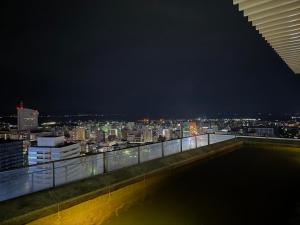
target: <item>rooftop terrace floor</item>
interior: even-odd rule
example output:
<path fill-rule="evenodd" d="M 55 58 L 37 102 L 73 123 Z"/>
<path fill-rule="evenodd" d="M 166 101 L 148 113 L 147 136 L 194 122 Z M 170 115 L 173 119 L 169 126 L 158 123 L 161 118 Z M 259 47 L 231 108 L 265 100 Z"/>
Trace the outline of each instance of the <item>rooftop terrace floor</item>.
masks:
<path fill-rule="evenodd" d="M 228 154 L 199 164 L 195 164 L 186 170 L 179 172 L 156 190 L 151 193 L 144 199 L 138 203 L 128 204 L 127 209 L 112 217 L 103 224 L 108 225 L 140 225 L 142 220 L 144 225 L 160 224 L 163 225 L 234 225 L 261 225 L 283 225 L 287 224 L 292 225 L 300 225 L 300 149 L 296 150 L 287 149 L 255 148 L 252 146 L 247 146 Z"/>

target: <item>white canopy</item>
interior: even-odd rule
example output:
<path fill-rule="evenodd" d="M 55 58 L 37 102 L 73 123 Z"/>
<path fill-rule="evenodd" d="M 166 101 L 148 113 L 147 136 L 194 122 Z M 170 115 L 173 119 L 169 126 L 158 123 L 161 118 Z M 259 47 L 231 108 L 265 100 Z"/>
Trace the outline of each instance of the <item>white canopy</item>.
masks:
<path fill-rule="evenodd" d="M 262 36 L 294 72 L 295 73 L 300 73 L 300 0 L 233 0 L 233 4 L 238 4 L 239 10 L 244 12 L 244 16 L 248 16 L 248 21 L 252 22 L 252 23 Z"/>

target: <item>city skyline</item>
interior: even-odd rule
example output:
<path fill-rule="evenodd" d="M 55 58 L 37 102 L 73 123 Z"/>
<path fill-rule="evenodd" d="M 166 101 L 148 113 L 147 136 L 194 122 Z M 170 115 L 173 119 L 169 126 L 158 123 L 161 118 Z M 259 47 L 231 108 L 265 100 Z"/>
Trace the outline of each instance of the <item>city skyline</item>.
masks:
<path fill-rule="evenodd" d="M 46 4 L 41 2 L 32 5 L 25 3 L 16 7 L 11 1 L 4 9 L 4 28 L 1 32 L 2 39 L 1 48 L 1 71 L 3 75 L 0 91 L 1 96 L 10 96 L 3 98 L 0 114 L 12 113 L 17 103 L 21 101 L 45 114 L 88 113 L 119 114 L 155 117 L 167 115 L 171 117 L 188 117 L 202 114 L 211 115 L 220 113 L 268 113 L 279 114 L 300 112 L 300 107 L 296 100 L 300 97 L 299 76 L 295 75 L 236 8 L 231 1 L 220 2 L 217 9 L 213 2 L 184 1 L 143 3 L 139 1 L 131 1 L 126 3 L 119 1 L 111 2 L 83 3 L 70 5 L 63 1 L 58 8 L 55 3 Z"/>

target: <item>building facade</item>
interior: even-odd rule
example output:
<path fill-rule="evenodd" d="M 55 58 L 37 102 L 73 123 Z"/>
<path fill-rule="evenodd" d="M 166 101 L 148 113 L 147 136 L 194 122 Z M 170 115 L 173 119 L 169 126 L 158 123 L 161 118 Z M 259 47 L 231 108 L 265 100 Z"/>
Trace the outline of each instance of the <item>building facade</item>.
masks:
<path fill-rule="evenodd" d="M 24 160 L 25 158 L 23 152 L 23 141 L 21 140 L 6 140 L 0 139 L 0 171 L 5 170 L 7 170 L 23 166 L 25 161 Z"/>
<path fill-rule="evenodd" d="M 34 146 L 29 147 L 28 152 L 28 161 L 29 165 L 33 165 L 46 162 L 64 159 L 76 157 L 80 155 L 80 144 L 76 143 L 65 143 L 65 139 L 64 136 L 52 136 L 50 137 L 38 137 L 37 140 L 37 144 Z"/>
<path fill-rule="evenodd" d="M 151 128 L 147 128 L 143 130 L 143 142 L 147 143 L 148 142 L 153 142 L 153 130 Z"/>
<path fill-rule="evenodd" d="M 21 105 L 17 107 L 17 114 L 18 130 L 21 131 L 28 131 L 33 130 L 38 128 L 38 120 L 39 112 L 36 110 L 25 108 L 24 108 L 22 104 Z"/>

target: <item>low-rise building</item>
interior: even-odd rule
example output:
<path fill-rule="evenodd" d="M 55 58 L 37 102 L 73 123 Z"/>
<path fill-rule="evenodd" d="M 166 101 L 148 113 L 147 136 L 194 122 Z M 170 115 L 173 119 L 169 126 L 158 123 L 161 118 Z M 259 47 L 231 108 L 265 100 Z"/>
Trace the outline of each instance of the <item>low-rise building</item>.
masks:
<path fill-rule="evenodd" d="M 28 161 L 29 165 L 64 159 L 69 158 L 76 157 L 80 155 L 80 144 L 76 143 L 69 143 L 65 142 L 65 140 L 64 136 L 49 136 L 45 137 L 37 137 L 37 143 L 28 148 Z"/>

